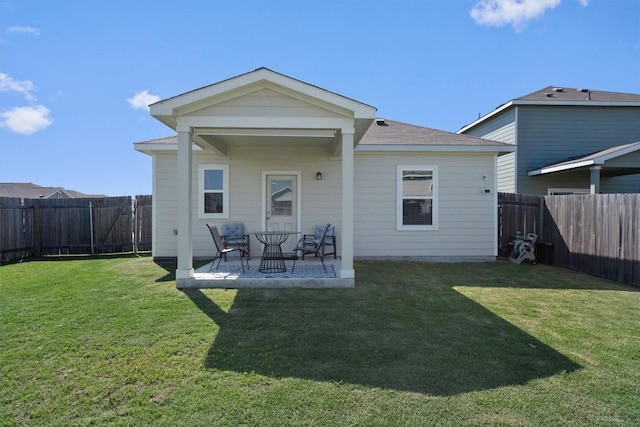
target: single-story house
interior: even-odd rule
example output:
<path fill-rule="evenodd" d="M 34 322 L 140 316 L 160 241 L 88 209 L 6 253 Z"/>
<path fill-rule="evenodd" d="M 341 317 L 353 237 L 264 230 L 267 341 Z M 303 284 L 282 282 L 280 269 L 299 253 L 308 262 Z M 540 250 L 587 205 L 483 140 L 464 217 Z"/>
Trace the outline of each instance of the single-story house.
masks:
<path fill-rule="evenodd" d="M 514 151 L 513 145 L 377 118 L 375 107 L 264 68 L 154 103 L 150 107 L 151 115 L 177 132 L 177 136 L 135 143 L 135 150 L 151 155 L 153 167 L 153 257 L 177 257 L 177 285 L 194 278 L 193 257 L 211 257 L 214 252 L 206 223 L 243 222 L 246 232 L 275 229 L 311 233 L 317 224 L 331 223 L 335 228 L 340 263 L 336 273 L 340 278 L 354 283 L 353 259 L 494 260 L 497 253 L 496 166 L 498 155 Z M 252 243 L 253 256 L 260 257 L 261 245 Z"/>

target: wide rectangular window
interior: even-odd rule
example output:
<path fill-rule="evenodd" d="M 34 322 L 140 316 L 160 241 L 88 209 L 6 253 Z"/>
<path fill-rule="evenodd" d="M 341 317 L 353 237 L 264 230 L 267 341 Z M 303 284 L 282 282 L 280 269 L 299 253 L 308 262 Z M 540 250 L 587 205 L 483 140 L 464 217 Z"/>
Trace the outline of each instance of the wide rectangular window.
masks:
<path fill-rule="evenodd" d="M 229 218 L 229 188 L 228 165 L 200 165 L 199 170 L 199 218 Z"/>
<path fill-rule="evenodd" d="M 397 226 L 398 230 L 432 230 L 437 229 L 438 220 L 437 209 L 438 202 L 437 197 L 437 166 L 398 166 L 397 171 Z"/>

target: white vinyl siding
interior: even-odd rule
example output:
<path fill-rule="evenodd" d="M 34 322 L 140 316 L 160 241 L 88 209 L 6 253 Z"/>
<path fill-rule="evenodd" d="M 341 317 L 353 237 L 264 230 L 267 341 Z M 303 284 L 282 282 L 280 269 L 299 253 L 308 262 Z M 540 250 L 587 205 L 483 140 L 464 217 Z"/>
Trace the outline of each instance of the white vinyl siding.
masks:
<path fill-rule="evenodd" d="M 233 221 L 244 222 L 245 232 L 261 231 L 263 215 L 261 203 L 262 191 L 262 172 L 280 170 L 301 170 L 301 196 L 302 215 L 300 229 L 301 233 L 312 233 L 315 229 L 315 225 L 329 222 L 336 226 L 336 234 L 340 239 L 341 223 L 341 160 L 330 160 L 327 148 L 319 146 L 300 147 L 268 146 L 266 147 L 234 147 L 229 158 L 222 157 L 211 152 L 194 152 L 193 161 L 193 253 L 194 257 L 212 257 L 215 252 L 211 238 L 205 223 L 212 223 L 220 228 L 224 222 Z M 155 156 L 154 210 L 157 227 L 154 244 L 155 256 L 165 257 L 176 256 L 177 240 L 173 230 L 177 228 L 177 193 L 175 176 L 176 166 L 176 152 Z M 200 218 L 198 214 L 198 174 L 200 165 L 219 165 L 224 163 L 229 165 L 229 218 L 212 220 Z M 252 256 L 260 257 L 262 246 L 252 237 Z M 319 170 L 324 175 L 321 181 L 316 180 L 316 175 Z"/>
<path fill-rule="evenodd" d="M 153 226 L 153 257 L 175 257 L 177 248 L 177 182 L 176 178 L 177 166 L 177 159 L 175 151 L 166 153 L 157 153 L 153 155 L 153 212 L 152 216 Z"/>
<path fill-rule="evenodd" d="M 362 258 L 383 257 L 424 257 L 442 259 L 483 258 L 495 256 L 496 224 L 496 204 L 494 183 L 495 177 L 495 155 L 491 153 L 483 154 L 447 153 L 373 153 L 355 152 L 354 241 L 354 256 Z M 438 186 L 438 231 L 419 230 L 405 231 L 397 230 L 397 165 L 413 165 L 419 164 L 437 166 Z M 483 193 L 485 188 L 490 189 L 490 194 Z"/>
<path fill-rule="evenodd" d="M 271 89 L 261 89 L 254 92 L 225 101 L 209 107 L 204 108 L 188 114 L 185 116 L 219 116 L 228 117 L 237 116 L 260 117 L 342 117 L 336 113 L 319 107 L 295 98 L 290 97 Z"/>
<path fill-rule="evenodd" d="M 482 258 L 495 257 L 496 224 L 495 189 L 491 186 L 495 179 L 495 156 L 491 154 L 365 153 L 356 151 L 354 158 L 354 257 L 385 257 Z M 200 152 L 194 153 L 193 182 L 193 257 L 212 257 L 214 251 L 209 233 L 204 224 L 208 221 L 220 226 L 227 221 L 242 221 L 247 232 L 258 231 L 262 226 L 261 195 L 262 170 L 301 170 L 301 179 L 302 233 L 312 232 L 317 224 L 329 222 L 335 225 L 337 238 L 341 240 L 341 160 L 330 160 L 326 147 L 270 147 L 234 147 L 229 159 L 210 153 Z M 430 165 L 438 167 L 438 231 L 398 231 L 396 217 L 397 165 Z M 156 224 L 154 239 L 154 256 L 162 257 L 176 256 L 177 238 L 174 231 L 177 227 L 176 157 L 174 153 L 154 155 L 154 220 Z M 199 165 L 220 164 L 229 163 L 229 208 L 230 216 L 228 220 L 207 220 L 198 218 L 197 209 L 198 192 L 197 185 Z M 258 258 L 262 247 L 252 238 L 252 253 Z M 317 171 L 323 172 L 323 181 L 316 180 Z M 484 194 L 484 188 L 491 188 L 492 194 Z"/>

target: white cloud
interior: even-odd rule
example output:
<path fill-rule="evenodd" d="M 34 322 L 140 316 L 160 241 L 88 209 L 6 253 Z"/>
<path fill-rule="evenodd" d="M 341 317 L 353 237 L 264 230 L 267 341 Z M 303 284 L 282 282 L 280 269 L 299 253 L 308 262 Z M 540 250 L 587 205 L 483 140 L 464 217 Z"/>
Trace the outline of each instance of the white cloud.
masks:
<path fill-rule="evenodd" d="M 130 105 L 133 109 L 142 110 L 149 110 L 148 104 L 149 105 L 159 101 L 160 97 L 149 93 L 147 89 L 143 91 L 139 92 L 132 97 L 127 99 Z"/>
<path fill-rule="evenodd" d="M 9 34 L 10 33 L 16 33 L 27 34 L 35 36 L 39 36 L 40 32 L 41 31 L 37 28 L 29 26 L 13 26 L 8 29 Z"/>
<path fill-rule="evenodd" d="M 35 101 L 35 97 L 32 93 L 35 89 L 35 85 L 31 81 L 27 80 L 19 81 L 14 79 L 8 75 L 0 72 L 0 92 L 16 92 L 22 94 L 26 100 L 31 102 Z"/>
<path fill-rule="evenodd" d="M 470 13 L 477 24 L 489 26 L 497 26 L 512 25 L 516 30 L 520 30 L 525 26 L 527 22 L 540 16 L 550 9 L 554 8 L 560 4 L 561 0 L 480 0 L 472 9 Z M 587 6 L 588 0 L 580 0 L 583 5 Z"/>
<path fill-rule="evenodd" d="M 49 116 L 50 110 L 42 105 L 24 107 L 16 107 L 5 112 L 0 113 L 0 127 L 7 127 L 14 132 L 26 135 L 30 135 L 44 129 L 53 123 Z"/>

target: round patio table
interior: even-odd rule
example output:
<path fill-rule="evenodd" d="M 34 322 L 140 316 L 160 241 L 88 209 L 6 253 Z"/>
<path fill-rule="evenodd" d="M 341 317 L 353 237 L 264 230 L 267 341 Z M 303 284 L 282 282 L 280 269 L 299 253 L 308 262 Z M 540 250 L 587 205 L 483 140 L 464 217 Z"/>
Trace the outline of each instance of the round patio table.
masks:
<path fill-rule="evenodd" d="M 263 251 L 259 268 L 258 271 L 265 273 L 277 273 L 286 272 L 285 258 L 283 254 L 281 245 L 287 240 L 290 235 L 300 234 L 300 232 L 294 231 L 260 231 L 253 233 L 258 241 L 264 245 Z"/>

